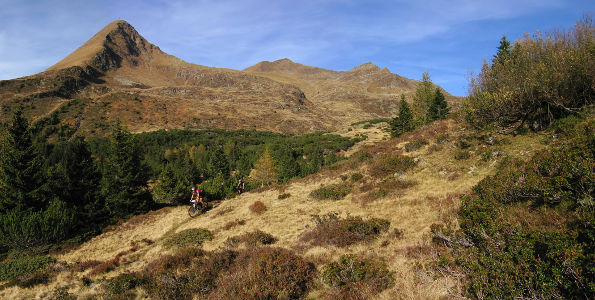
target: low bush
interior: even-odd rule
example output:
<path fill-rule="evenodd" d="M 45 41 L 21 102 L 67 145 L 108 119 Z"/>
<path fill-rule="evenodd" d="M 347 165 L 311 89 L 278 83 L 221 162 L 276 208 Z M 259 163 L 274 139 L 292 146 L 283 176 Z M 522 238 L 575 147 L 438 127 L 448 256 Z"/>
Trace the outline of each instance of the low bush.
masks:
<path fill-rule="evenodd" d="M 347 216 L 346 218 L 340 218 L 337 213 L 331 213 L 322 216 L 314 215 L 313 220 L 315 224 L 315 228 L 305 233 L 302 237 L 303 240 L 311 242 L 312 244 L 321 246 L 332 245 L 339 247 L 344 247 L 355 243 L 374 239 L 382 233 L 387 231 L 390 225 L 389 221 L 385 219 L 375 218 L 364 220 L 360 217 Z"/>
<path fill-rule="evenodd" d="M 470 152 L 466 150 L 460 150 L 455 153 L 454 158 L 457 160 L 465 160 L 469 158 L 470 158 Z"/>
<path fill-rule="evenodd" d="M 259 230 L 254 231 L 246 233 L 242 235 L 229 238 L 225 243 L 227 247 L 234 248 L 239 244 L 244 242 L 246 246 L 252 247 L 262 245 L 267 245 L 275 243 L 278 240 L 272 235 Z"/>
<path fill-rule="evenodd" d="M 351 192 L 351 187 L 345 184 L 333 184 L 328 186 L 324 186 L 312 191 L 309 195 L 315 199 L 322 200 L 326 199 L 337 200 L 342 199 Z"/>
<path fill-rule="evenodd" d="M 26 274 L 30 274 L 42 269 L 46 268 L 49 264 L 57 262 L 54 258 L 47 256 L 36 256 L 32 257 L 26 257 L 4 261 L 5 262 L 0 262 L 0 281 L 4 281 L 16 279 Z"/>
<path fill-rule="evenodd" d="M 217 288 L 209 297 L 215 299 L 297 299 L 305 296 L 316 273 L 316 267 L 288 249 L 263 247 L 261 248 L 250 249 L 240 252 L 234 263 L 217 281 Z"/>
<path fill-rule="evenodd" d="M 119 297 L 120 298 L 132 299 L 135 298 L 135 294 L 131 290 L 141 286 L 147 281 L 138 273 L 124 273 L 108 280 L 106 285 L 104 285 L 105 294 L 104 294 L 107 298 L 111 299 Z"/>
<path fill-rule="evenodd" d="M 72 266 L 72 270 L 76 272 L 82 272 L 88 269 L 96 266 L 100 264 L 101 264 L 101 262 L 97 260 L 87 260 L 89 261 L 79 262 Z"/>
<path fill-rule="evenodd" d="M 184 230 L 172 235 L 172 236 L 165 240 L 164 246 L 168 248 L 174 247 L 182 248 L 192 246 L 196 246 L 200 245 L 205 241 L 213 239 L 213 234 L 209 230 L 200 228 L 193 228 Z"/>
<path fill-rule="evenodd" d="M 351 180 L 354 182 L 356 182 L 363 178 L 363 175 L 360 173 L 353 173 L 351 176 Z"/>
<path fill-rule="evenodd" d="M 394 286 L 394 274 L 390 272 L 385 264 L 375 260 L 357 257 L 358 256 L 341 256 L 339 260 L 323 267 L 322 278 L 323 283 L 335 290 L 336 298 L 363 299 L 367 298 L 393 286 Z"/>
<path fill-rule="evenodd" d="M 397 173 L 395 172 L 403 173 L 410 169 L 414 167 L 416 163 L 415 163 L 414 159 L 407 156 L 401 155 L 380 155 L 370 166 L 370 172 L 371 176 L 378 178 L 383 177 Z"/>
<path fill-rule="evenodd" d="M 236 220 L 234 221 L 230 221 L 226 223 L 223 227 L 224 230 L 228 230 L 232 228 L 240 225 L 244 225 L 245 224 L 245 220 Z"/>
<path fill-rule="evenodd" d="M 257 214 L 261 214 L 265 212 L 267 209 L 263 202 L 259 201 L 255 201 L 252 205 L 249 206 L 250 211 Z"/>
<path fill-rule="evenodd" d="M 420 139 L 416 140 L 406 143 L 404 147 L 406 152 L 411 152 L 419 149 L 423 147 L 424 146 L 429 144 L 428 140 L 424 139 Z"/>
<path fill-rule="evenodd" d="M 93 268 L 89 273 L 90 277 L 96 275 L 110 272 L 114 270 L 120 265 L 120 261 L 119 257 L 115 257 L 115 258 L 105 261 L 102 263 L 94 267 Z"/>
<path fill-rule="evenodd" d="M 280 200 L 282 200 L 290 197 L 292 195 L 289 193 L 283 193 L 279 195 L 278 198 Z"/>

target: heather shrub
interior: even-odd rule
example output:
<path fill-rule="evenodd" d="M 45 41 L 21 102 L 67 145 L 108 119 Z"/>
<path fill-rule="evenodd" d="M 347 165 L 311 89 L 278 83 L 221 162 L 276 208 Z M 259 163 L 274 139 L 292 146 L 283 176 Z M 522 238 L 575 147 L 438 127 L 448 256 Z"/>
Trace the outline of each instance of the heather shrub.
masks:
<path fill-rule="evenodd" d="M 316 273 L 316 267 L 288 249 L 263 247 L 250 249 L 240 252 L 234 263 L 217 281 L 217 288 L 209 297 L 215 299 L 296 299 L 305 296 Z"/>
<path fill-rule="evenodd" d="M 360 217 L 348 216 L 345 218 L 341 218 L 335 213 L 331 213 L 322 216 L 314 215 L 313 219 L 315 226 L 312 230 L 305 233 L 302 237 L 303 240 L 311 242 L 312 244 L 321 246 L 332 245 L 339 247 L 344 247 L 358 242 L 371 240 L 379 236 L 382 232 L 386 232 L 390 226 L 390 222 L 386 219 L 372 218 L 365 220 Z"/>
<path fill-rule="evenodd" d="M 429 144 L 428 140 L 424 139 L 419 139 L 406 143 L 404 147 L 406 152 L 409 152 L 417 150 L 423 147 L 424 146 Z"/>
<path fill-rule="evenodd" d="M 465 160 L 469 158 L 470 158 L 470 152 L 466 150 L 460 150 L 456 152 L 455 153 L 454 158 L 457 160 Z"/>
<path fill-rule="evenodd" d="M 238 244 L 243 243 L 247 246 L 251 247 L 263 245 L 267 245 L 275 243 L 278 240 L 272 235 L 259 230 L 253 232 L 249 232 L 239 236 L 235 236 L 230 238 L 225 242 L 226 246 L 232 248 L 237 246 Z"/>
<path fill-rule="evenodd" d="M 338 200 L 342 199 L 351 192 L 351 187 L 345 184 L 333 184 L 328 186 L 324 186 L 312 191 L 310 194 L 311 197 L 318 200 L 326 200 L 324 199 Z"/>
<path fill-rule="evenodd" d="M 208 230 L 200 228 L 193 228 L 191 229 L 187 229 L 174 234 L 170 237 L 164 242 L 164 246 L 168 248 L 174 247 L 183 248 L 191 246 L 196 246 L 201 245 L 204 241 L 213 239 L 213 234 Z"/>
<path fill-rule="evenodd" d="M 363 299 L 376 294 L 394 285 L 394 275 L 390 272 L 385 264 L 379 261 L 353 256 L 343 256 L 337 261 L 324 266 L 322 274 L 322 282 L 335 290 L 336 298 Z"/>
<path fill-rule="evenodd" d="M 250 211 L 257 214 L 261 214 L 267 210 L 267 209 L 263 202 L 259 201 L 255 201 L 252 205 L 249 206 Z"/>
<path fill-rule="evenodd" d="M 108 260 L 105 261 L 98 265 L 94 267 L 93 268 L 89 273 L 91 276 L 110 272 L 114 270 L 120 265 L 120 261 L 119 257 L 115 257 L 115 258 Z"/>
<path fill-rule="evenodd" d="M 97 260 L 88 260 L 90 261 L 79 262 L 72 266 L 72 270 L 76 272 L 82 272 L 89 268 L 91 268 L 101 264 L 101 262 Z"/>
<path fill-rule="evenodd" d="M 356 182 L 363 178 L 363 175 L 360 173 L 353 173 L 351 176 L 351 180 L 354 182 Z"/>
<path fill-rule="evenodd" d="M 370 174 L 374 177 L 378 178 L 387 176 L 392 174 L 398 172 L 402 173 L 410 169 L 416 165 L 415 161 L 411 158 L 406 156 L 400 155 L 387 155 L 385 154 L 378 157 L 370 166 Z"/>

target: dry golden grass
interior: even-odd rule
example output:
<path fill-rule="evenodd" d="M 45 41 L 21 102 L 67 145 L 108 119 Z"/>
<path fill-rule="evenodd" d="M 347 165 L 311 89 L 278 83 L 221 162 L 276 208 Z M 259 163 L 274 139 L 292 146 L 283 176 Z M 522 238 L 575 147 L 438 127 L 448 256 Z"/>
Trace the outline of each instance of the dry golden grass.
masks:
<path fill-rule="evenodd" d="M 206 228 L 214 234 L 213 240 L 203 242 L 203 250 L 210 251 L 224 248 L 228 239 L 259 230 L 278 238 L 275 246 L 294 250 L 319 268 L 325 264 L 337 260 L 341 255 L 350 254 L 381 258 L 395 275 L 395 286 L 375 296 L 379 299 L 441 299 L 458 296 L 461 279 L 454 274 L 442 276 L 427 266 L 435 254 L 431 246 L 430 225 L 452 222 L 456 225 L 456 214 L 459 204 L 458 195 L 466 193 L 480 180 L 496 171 L 498 164 L 505 156 L 526 157 L 544 147 L 539 142 L 541 136 L 534 134 L 506 138 L 510 141 L 497 146 L 490 146 L 477 139 L 471 139 L 471 145 L 468 149 L 474 153 L 468 160 L 455 160 L 453 155 L 457 150 L 456 139 L 472 132 L 451 121 L 442 121 L 400 139 L 376 140 L 376 144 L 365 149 L 375 155 L 362 162 L 351 164 L 355 156 L 338 168 L 323 171 L 280 187 L 248 192 L 223 202 L 217 207 L 194 219 L 189 218 L 184 206 L 165 209 L 132 219 L 113 230 L 98 236 L 70 252 L 56 256 L 57 260 L 73 264 L 90 260 L 106 261 L 138 244 L 138 250 L 126 256 L 126 262 L 107 273 L 89 278 L 99 283 L 103 277 L 109 278 L 128 271 L 142 270 L 149 262 L 171 251 L 163 248 L 161 241 L 175 233 L 189 228 Z M 343 216 L 350 215 L 365 218 L 382 218 L 390 221 L 390 229 L 376 239 L 343 248 L 312 246 L 301 241 L 302 234 L 314 227 L 311 215 L 323 215 L 336 211 Z M 381 153 L 402 153 L 404 144 L 416 138 L 427 138 L 433 146 L 436 136 L 448 131 L 450 139 L 441 143 L 441 149 L 427 153 L 426 148 L 402 154 L 417 159 L 417 165 L 399 176 L 417 183 L 396 193 L 389 193 L 363 205 L 360 200 L 359 186 L 367 182 L 374 190 L 382 180 L 394 178 L 393 173 L 378 179 L 370 177 L 370 167 Z M 14 298 L 19 299 L 40 298 L 50 294 L 57 287 L 67 286 L 70 292 L 81 296 L 99 293 L 99 285 L 85 286 L 81 283 L 82 276 L 90 276 L 85 273 L 60 273 L 50 284 L 32 289 L 8 288 L 0 292 L 0 298 Z M 351 193 L 341 200 L 331 201 L 314 200 L 309 194 L 317 188 L 337 183 L 354 185 Z M 250 206 L 257 201 L 262 202 L 267 209 L 263 214 L 251 213 Z M 503 153 L 486 160 L 478 153 L 495 149 Z M 322 284 L 319 289 L 310 292 L 310 297 L 319 298 L 326 293 Z M 354 183 L 349 179 L 342 181 L 341 174 L 348 178 L 356 172 L 364 177 Z M 280 200 L 279 194 L 290 194 L 288 198 Z M 141 242 L 145 238 L 155 243 Z M 397 237 L 395 230 L 402 234 Z"/>

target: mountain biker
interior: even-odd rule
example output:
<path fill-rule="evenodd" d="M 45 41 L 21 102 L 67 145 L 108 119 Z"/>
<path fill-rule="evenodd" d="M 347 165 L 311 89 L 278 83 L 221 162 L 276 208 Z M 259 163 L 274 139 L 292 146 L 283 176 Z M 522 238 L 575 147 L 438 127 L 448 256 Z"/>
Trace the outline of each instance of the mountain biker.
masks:
<path fill-rule="evenodd" d="M 190 201 L 190 202 L 195 203 L 197 202 L 201 204 L 202 207 L 205 207 L 206 205 L 207 204 L 203 201 L 203 197 L 201 197 L 202 190 L 194 187 L 192 187 L 192 195 Z"/>
<path fill-rule="evenodd" d="M 238 190 L 238 194 L 239 194 L 243 193 L 245 189 L 245 185 L 242 178 L 240 178 L 236 187 L 237 192 Z"/>

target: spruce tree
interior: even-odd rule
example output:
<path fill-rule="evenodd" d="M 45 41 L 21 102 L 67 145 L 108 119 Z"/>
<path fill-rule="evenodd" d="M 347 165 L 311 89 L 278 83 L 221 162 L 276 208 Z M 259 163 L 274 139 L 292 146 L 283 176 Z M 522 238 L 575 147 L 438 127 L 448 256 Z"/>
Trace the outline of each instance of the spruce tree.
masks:
<path fill-rule="evenodd" d="M 146 168 L 142 163 L 141 158 L 142 153 L 132 134 L 118 122 L 114 127 L 110 138 L 110 142 L 103 163 L 101 186 L 101 193 L 105 198 L 106 206 L 111 216 L 117 219 L 125 217 L 132 213 L 145 211 L 149 209 L 151 203 L 150 196 L 146 189 L 147 185 L 148 175 Z"/>
<path fill-rule="evenodd" d="M 434 98 L 428 111 L 427 120 L 432 121 L 440 119 L 445 119 L 448 114 L 450 109 L 445 99 L 444 95 L 439 88 L 436 88 Z"/>
<path fill-rule="evenodd" d="M 505 59 L 509 57 L 511 53 L 511 45 L 510 41 L 508 41 L 505 35 L 503 35 L 500 41 L 500 45 L 499 45 L 497 54 L 493 56 L 492 62 L 494 63 L 498 63 L 502 64 L 503 63 Z"/>
<path fill-rule="evenodd" d="M 405 100 L 404 94 L 402 94 L 399 107 L 399 112 L 398 116 L 392 119 L 390 123 L 391 127 L 391 136 L 395 137 L 399 136 L 404 133 L 413 130 L 415 127 L 413 114 L 409 105 Z"/>
<path fill-rule="evenodd" d="M 221 173 L 225 178 L 229 178 L 230 172 L 230 165 L 226 155 L 222 149 L 216 146 L 215 145 L 216 149 L 209 152 L 209 158 L 207 167 L 209 173 L 209 177 L 214 177 L 218 174 Z"/>
<path fill-rule="evenodd" d="M 32 136 L 28 121 L 23 115 L 23 107 L 19 106 L 14 112 L 11 120 L 3 126 L 2 140 L 0 146 L 0 211 L 4 211 L 18 206 L 22 208 L 41 208 L 47 204 L 42 193 L 42 185 L 44 181 L 43 177 L 42 162 L 39 152 L 33 142 Z"/>
<path fill-rule="evenodd" d="M 413 110 L 415 114 L 416 120 L 415 120 L 418 125 L 422 125 L 430 121 L 426 119 L 428 111 L 431 104 L 435 94 L 434 90 L 434 86 L 427 71 L 425 71 L 422 76 L 422 80 L 418 84 L 415 93 L 413 97 Z"/>

